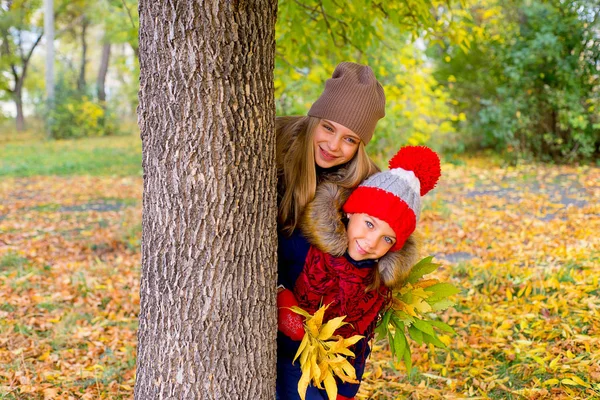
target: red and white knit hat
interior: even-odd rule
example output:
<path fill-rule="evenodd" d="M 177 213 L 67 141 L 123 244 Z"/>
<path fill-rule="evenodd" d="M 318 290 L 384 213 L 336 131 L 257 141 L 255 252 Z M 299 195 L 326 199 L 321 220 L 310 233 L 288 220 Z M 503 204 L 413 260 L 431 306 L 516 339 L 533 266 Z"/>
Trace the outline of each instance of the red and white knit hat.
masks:
<path fill-rule="evenodd" d="M 390 251 L 396 251 L 402 248 L 406 240 L 414 231 L 421 212 L 421 197 L 434 188 L 441 174 L 440 160 L 436 152 L 425 146 L 407 146 L 400 149 L 398 153 L 390 160 L 389 165 L 390 170 L 377 173 L 367 179 L 353 191 L 343 207 L 345 213 L 364 213 L 387 222 L 396 234 L 396 242 Z"/>

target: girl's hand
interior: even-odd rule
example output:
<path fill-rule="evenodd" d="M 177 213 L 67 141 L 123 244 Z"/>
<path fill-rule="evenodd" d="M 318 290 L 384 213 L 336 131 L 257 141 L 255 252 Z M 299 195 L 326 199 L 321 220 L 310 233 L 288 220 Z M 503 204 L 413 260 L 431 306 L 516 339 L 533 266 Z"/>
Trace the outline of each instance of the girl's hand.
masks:
<path fill-rule="evenodd" d="M 287 336 L 296 341 L 301 341 L 303 338 L 305 333 L 303 323 L 303 317 L 289 309 L 294 306 L 298 306 L 298 303 L 292 291 L 288 289 L 283 289 L 277 294 L 278 316 L 278 329 Z"/>

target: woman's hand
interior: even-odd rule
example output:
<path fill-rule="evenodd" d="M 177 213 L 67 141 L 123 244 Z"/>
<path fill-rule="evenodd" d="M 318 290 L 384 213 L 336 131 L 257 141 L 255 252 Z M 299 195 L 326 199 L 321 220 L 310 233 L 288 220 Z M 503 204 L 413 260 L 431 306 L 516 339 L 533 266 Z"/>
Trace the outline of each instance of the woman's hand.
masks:
<path fill-rule="evenodd" d="M 298 303 L 292 291 L 288 289 L 283 289 L 277 294 L 278 316 L 278 329 L 287 336 L 296 341 L 301 341 L 303 338 L 305 333 L 303 323 L 303 317 L 289 309 L 294 306 L 298 306 Z"/>

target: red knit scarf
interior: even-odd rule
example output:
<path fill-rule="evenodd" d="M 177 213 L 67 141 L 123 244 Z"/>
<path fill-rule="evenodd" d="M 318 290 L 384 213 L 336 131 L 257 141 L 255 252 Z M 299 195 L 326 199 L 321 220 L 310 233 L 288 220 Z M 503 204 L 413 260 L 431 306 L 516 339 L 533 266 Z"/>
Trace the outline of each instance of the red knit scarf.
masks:
<path fill-rule="evenodd" d="M 312 314 L 322 305 L 330 304 L 325 313 L 324 322 L 336 317 L 346 315 L 345 322 L 351 323 L 338 329 L 335 333 L 347 338 L 356 334 L 365 334 L 371 325 L 377 318 L 379 312 L 386 302 L 387 288 L 382 285 L 378 290 L 364 291 L 372 283 L 373 275 L 373 268 L 359 268 L 344 257 L 335 257 L 311 246 L 306 258 L 304 268 L 296 282 L 294 292 L 300 307 Z"/>

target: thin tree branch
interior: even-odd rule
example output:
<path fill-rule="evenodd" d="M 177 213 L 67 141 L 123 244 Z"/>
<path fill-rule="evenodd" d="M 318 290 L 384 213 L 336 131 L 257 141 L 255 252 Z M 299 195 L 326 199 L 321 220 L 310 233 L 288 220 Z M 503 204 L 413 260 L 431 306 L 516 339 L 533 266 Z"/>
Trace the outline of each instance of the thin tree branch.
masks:
<path fill-rule="evenodd" d="M 318 11 L 319 6 L 318 5 L 313 8 L 310 7 L 302 3 L 298 0 L 294 0 L 296 4 L 300 6 L 300 7 L 310 11 L 313 13 L 317 13 Z"/>
<path fill-rule="evenodd" d="M 135 30 L 139 29 L 137 28 L 133 19 L 130 11 L 126 4 L 125 0 L 122 0 L 123 7 L 126 9 L 128 15 L 133 28 Z"/>
<path fill-rule="evenodd" d="M 343 47 L 339 45 L 338 44 L 336 40 L 335 34 L 331 26 L 327 17 L 327 14 L 324 8 L 323 4 L 321 0 L 319 0 L 319 4 L 322 16 L 329 32 L 329 34 L 331 37 L 335 46 L 338 47 Z"/>
<path fill-rule="evenodd" d="M 24 78 L 25 74 L 30 59 L 32 55 L 34 50 L 40 42 L 43 36 L 43 29 L 42 31 L 34 43 L 30 50 L 25 59 L 23 59 L 23 76 Z"/>

